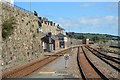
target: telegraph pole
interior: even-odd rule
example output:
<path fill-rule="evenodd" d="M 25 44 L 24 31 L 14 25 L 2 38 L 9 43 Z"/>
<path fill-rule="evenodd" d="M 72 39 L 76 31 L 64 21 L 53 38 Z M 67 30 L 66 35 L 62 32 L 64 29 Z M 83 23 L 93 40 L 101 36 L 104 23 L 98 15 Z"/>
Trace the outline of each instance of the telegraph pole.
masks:
<path fill-rule="evenodd" d="M 31 0 L 30 1 L 30 12 L 31 10 Z"/>

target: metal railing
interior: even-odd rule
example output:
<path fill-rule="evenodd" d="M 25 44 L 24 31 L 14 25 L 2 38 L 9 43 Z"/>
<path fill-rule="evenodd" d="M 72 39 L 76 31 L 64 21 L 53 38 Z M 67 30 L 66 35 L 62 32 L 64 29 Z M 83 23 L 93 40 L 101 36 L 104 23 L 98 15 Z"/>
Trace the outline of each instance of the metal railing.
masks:
<path fill-rule="evenodd" d="M 10 4 L 12 3 L 6 1 L 2 1 L 2 3 L 12 6 L 15 8 L 19 9 L 28 13 L 33 15 L 35 14 L 31 11 L 25 9 L 14 4 Z"/>

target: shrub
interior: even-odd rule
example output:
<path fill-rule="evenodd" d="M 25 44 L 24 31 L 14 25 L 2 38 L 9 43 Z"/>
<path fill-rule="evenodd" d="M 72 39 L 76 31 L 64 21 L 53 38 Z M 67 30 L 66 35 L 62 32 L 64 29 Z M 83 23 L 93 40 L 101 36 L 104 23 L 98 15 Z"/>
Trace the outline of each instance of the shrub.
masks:
<path fill-rule="evenodd" d="M 34 38 L 36 38 L 36 34 L 34 32 L 33 37 Z"/>
<path fill-rule="evenodd" d="M 5 39 L 10 35 L 12 34 L 15 26 L 13 25 L 16 24 L 16 20 L 13 16 L 12 18 L 8 19 L 7 20 L 3 22 L 2 27 L 2 37 Z"/>
<path fill-rule="evenodd" d="M 39 28 L 37 28 L 37 33 L 39 33 Z"/>

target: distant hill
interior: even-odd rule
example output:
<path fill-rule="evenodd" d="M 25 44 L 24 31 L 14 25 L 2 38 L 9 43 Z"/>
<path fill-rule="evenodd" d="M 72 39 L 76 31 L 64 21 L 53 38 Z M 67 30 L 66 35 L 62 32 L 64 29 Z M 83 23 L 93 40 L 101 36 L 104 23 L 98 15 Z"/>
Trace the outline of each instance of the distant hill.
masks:
<path fill-rule="evenodd" d="M 120 37 L 118 36 L 111 35 L 105 34 L 101 34 L 87 33 L 79 33 L 71 32 L 67 32 L 67 36 L 68 35 L 71 37 L 70 35 L 74 35 L 74 38 L 79 39 L 86 39 L 87 38 L 91 40 L 91 41 L 100 40 L 120 40 Z"/>

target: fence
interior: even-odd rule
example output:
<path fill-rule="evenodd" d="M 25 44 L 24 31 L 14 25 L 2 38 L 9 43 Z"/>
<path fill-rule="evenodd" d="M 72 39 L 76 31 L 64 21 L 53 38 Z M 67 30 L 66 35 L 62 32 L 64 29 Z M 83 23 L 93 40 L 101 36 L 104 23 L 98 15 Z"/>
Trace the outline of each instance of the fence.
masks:
<path fill-rule="evenodd" d="M 31 11 L 25 9 L 14 4 L 14 5 L 9 2 L 5 1 L 3 1 L 3 3 L 8 5 L 13 6 L 16 8 L 26 12 L 33 15 L 35 14 Z"/>

